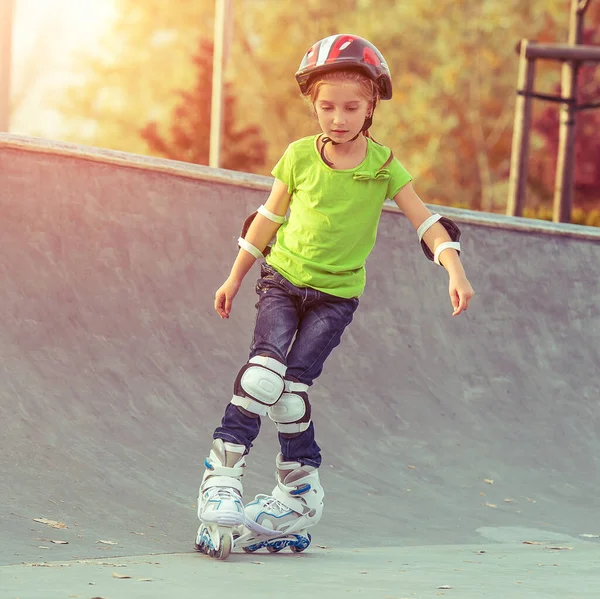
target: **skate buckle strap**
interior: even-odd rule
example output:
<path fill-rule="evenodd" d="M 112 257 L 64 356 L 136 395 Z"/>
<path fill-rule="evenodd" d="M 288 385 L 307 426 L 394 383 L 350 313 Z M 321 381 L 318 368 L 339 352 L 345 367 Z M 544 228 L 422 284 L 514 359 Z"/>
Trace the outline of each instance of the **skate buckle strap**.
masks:
<path fill-rule="evenodd" d="M 298 488 L 291 491 L 290 490 L 290 494 L 294 496 L 299 495 L 305 494 L 307 492 L 311 489 L 311 485 L 307 483 L 307 484 L 302 485 Z"/>
<path fill-rule="evenodd" d="M 220 476 L 239 477 L 243 476 L 244 472 L 244 467 L 239 466 L 235 467 L 228 467 L 217 465 L 212 464 L 211 465 L 209 461 L 206 465 L 211 472 L 211 476 Z"/>
<path fill-rule="evenodd" d="M 297 499 L 291 494 L 296 490 L 292 487 L 288 487 L 279 482 L 273 491 L 272 496 L 289 509 L 290 509 L 299 514 L 304 515 L 308 510 L 306 503 L 299 499 Z"/>

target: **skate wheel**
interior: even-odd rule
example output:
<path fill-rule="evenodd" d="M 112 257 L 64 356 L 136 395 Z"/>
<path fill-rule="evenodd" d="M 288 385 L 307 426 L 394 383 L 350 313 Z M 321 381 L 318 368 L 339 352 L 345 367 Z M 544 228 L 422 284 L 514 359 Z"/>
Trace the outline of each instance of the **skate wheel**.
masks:
<path fill-rule="evenodd" d="M 276 547 L 272 546 L 267 546 L 267 548 L 268 552 L 273 553 L 277 553 L 282 550 L 281 549 L 281 548 Z"/>
<path fill-rule="evenodd" d="M 220 537 L 220 545 L 218 550 L 214 551 L 213 557 L 220 560 L 224 560 L 228 558 L 231 552 L 233 544 L 232 534 L 228 533 Z"/>
<path fill-rule="evenodd" d="M 300 553 L 304 551 L 304 548 L 299 547 L 295 545 L 291 545 L 290 548 L 291 551 L 295 553 Z"/>
<path fill-rule="evenodd" d="M 244 547 L 242 548 L 244 552 L 249 554 L 253 553 L 253 549 L 252 551 L 249 547 Z"/>

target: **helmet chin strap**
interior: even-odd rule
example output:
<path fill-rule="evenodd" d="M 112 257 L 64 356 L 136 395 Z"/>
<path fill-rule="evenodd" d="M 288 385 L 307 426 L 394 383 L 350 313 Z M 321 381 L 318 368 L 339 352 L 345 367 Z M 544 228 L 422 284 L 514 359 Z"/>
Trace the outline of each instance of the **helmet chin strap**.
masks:
<path fill-rule="evenodd" d="M 320 152 L 321 157 L 324 163 L 331 168 L 335 165 L 325 157 L 325 147 L 327 143 L 331 142 L 332 145 L 340 145 L 345 143 L 349 143 L 357 139 L 360 134 L 368 130 L 372 124 L 373 118 L 373 114 L 367 116 L 360 131 L 351 139 L 346 142 L 339 142 L 333 141 L 330 137 L 326 136 L 322 137 L 322 144 Z"/>

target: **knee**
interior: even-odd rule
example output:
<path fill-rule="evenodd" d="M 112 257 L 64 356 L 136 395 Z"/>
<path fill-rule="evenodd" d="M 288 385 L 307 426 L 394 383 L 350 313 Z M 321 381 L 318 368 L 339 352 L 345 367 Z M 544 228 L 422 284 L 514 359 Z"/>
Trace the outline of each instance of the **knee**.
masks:
<path fill-rule="evenodd" d="M 279 433 L 286 437 L 294 437 L 308 429 L 311 422 L 311 406 L 307 392 L 308 385 L 285 379 L 285 389 L 280 399 L 268 409 L 268 415 L 275 423 Z"/>
<path fill-rule="evenodd" d="M 267 356 L 254 356 L 242 367 L 237 376 L 234 385 L 234 392 L 231 403 L 247 412 L 259 416 L 267 415 L 269 409 L 281 399 L 285 389 L 284 377 L 286 370 L 286 365 L 274 358 Z"/>

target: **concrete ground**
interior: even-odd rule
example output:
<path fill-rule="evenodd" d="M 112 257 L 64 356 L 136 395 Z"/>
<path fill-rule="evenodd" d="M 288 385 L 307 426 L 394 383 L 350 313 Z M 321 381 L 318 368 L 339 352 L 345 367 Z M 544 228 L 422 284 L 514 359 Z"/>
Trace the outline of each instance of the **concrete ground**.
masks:
<path fill-rule="evenodd" d="M 444 209 L 463 229 L 463 261 L 477 294 L 468 313 L 452 320 L 445 272 L 424 259 L 410 225 L 396 209 L 384 210 L 377 245 L 368 263 L 368 286 L 354 321 L 311 392 L 317 435 L 325 457 L 320 474 L 327 494 L 324 518 L 314 530 L 312 546 L 303 554 L 236 553 L 222 563 L 190 551 L 196 528 L 195 501 L 210 437 L 230 397 L 233 378 L 247 357 L 254 315 L 253 271 L 244 283 L 229 321 L 221 321 L 212 311 L 212 300 L 235 255 L 240 222 L 266 198 L 268 178 L 0 134 L 0 381 L 0 578 L 0 599 L 186 597 L 227 592 L 242 597 L 262 597 L 282 591 L 325 597 L 425 598 L 430 597 L 599 597 L 600 544 L 598 512 L 600 445 L 598 438 L 600 338 L 599 230 Z M 247 461 L 246 497 L 272 489 L 276 434 L 267 421 Z"/>
<path fill-rule="evenodd" d="M 576 541 L 562 550 L 548 545 L 498 544 L 350 549 L 317 547 L 304 554 L 232 554 L 226 563 L 192 553 L 156 555 L 61 562 L 34 563 L 0 568 L 4 597 L 28 599 L 103 597 L 107 599 L 146 599 L 150 597 L 176 597 L 180 599 L 195 599 L 199 596 L 232 595 L 252 599 L 291 593 L 331 599 L 363 597 L 371 599 L 426 599 L 442 597 L 468 599 L 483 597 L 497 599 L 512 597 L 531 599 L 543 597 L 565 597 L 597 599 L 600 593 L 598 571 L 600 552 L 598 545 Z"/>

